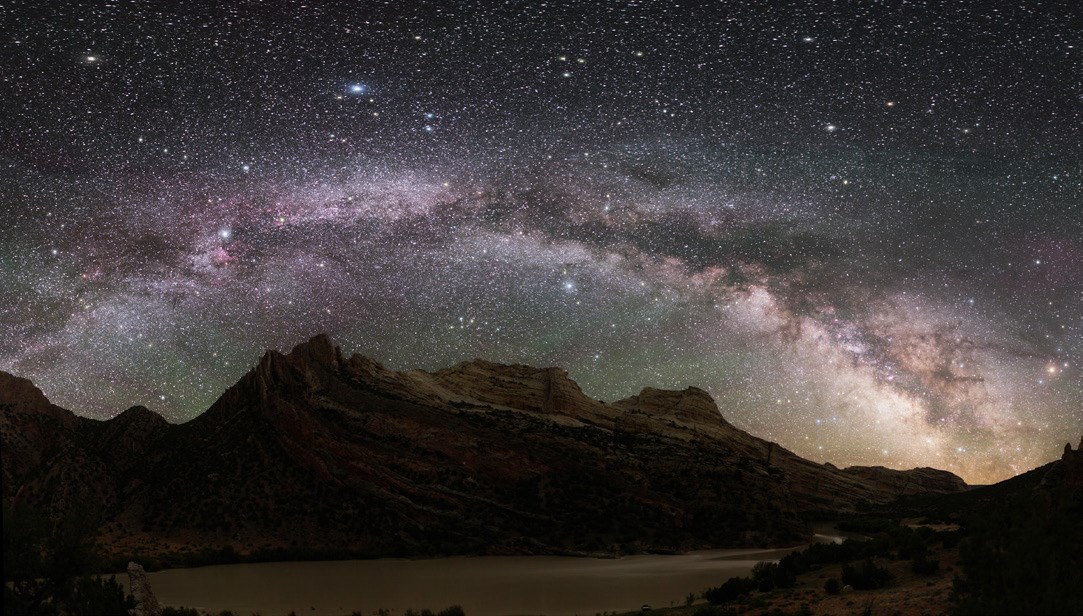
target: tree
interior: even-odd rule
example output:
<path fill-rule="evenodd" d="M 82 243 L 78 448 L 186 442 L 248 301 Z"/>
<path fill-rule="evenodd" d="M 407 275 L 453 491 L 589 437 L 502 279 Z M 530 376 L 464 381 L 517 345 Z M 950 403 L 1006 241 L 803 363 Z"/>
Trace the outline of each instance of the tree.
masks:
<path fill-rule="evenodd" d="M 52 615 L 62 612 L 75 616 L 126 612 L 135 604 L 130 595 L 126 596 L 114 577 L 107 580 L 89 576 L 98 567 L 99 559 L 94 549 L 93 536 L 96 526 L 89 517 L 73 517 L 54 525 L 28 507 L 21 506 L 3 509 L 3 571 L 5 583 L 4 592 L 4 614 Z"/>

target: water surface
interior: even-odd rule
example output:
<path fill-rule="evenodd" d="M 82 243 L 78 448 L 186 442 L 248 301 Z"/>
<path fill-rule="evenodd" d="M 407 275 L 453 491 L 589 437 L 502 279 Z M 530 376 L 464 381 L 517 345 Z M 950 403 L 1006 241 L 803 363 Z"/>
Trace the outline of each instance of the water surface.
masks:
<path fill-rule="evenodd" d="M 681 555 L 643 555 L 612 559 L 598 559 L 550 556 L 462 557 L 416 560 L 394 559 L 243 564 L 169 570 L 148 574 L 153 591 L 163 605 L 195 607 L 217 612 L 228 609 L 241 616 L 255 612 L 270 616 L 296 611 L 299 616 L 344 615 L 356 610 L 368 615 L 382 608 L 400 615 L 408 608 L 437 610 L 453 604 L 461 605 L 469 616 L 547 614 L 555 616 L 638 609 L 646 603 L 658 608 L 681 604 L 689 592 L 698 593 L 731 577 L 747 575 L 756 562 L 780 558 L 791 550 L 744 550 L 699 551 Z"/>

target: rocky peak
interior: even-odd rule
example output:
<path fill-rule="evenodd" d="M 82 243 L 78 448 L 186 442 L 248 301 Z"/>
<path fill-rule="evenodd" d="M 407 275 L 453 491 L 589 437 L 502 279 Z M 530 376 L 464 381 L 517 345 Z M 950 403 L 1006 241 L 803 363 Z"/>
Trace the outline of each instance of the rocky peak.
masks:
<path fill-rule="evenodd" d="M 432 377 L 444 388 L 468 402 L 537 412 L 562 414 L 582 419 L 597 420 L 607 415 L 603 404 L 586 396 L 565 370 L 557 367 L 539 368 L 522 364 L 508 365 L 476 359 L 433 373 Z"/>
<path fill-rule="evenodd" d="M 195 421 L 202 422 L 212 422 L 223 421 L 238 415 L 242 411 L 269 410 L 268 402 L 273 398 L 280 400 L 308 400 L 316 390 L 322 389 L 345 365 L 340 349 L 334 345 L 326 334 L 320 334 L 295 347 L 286 354 L 276 350 L 267 350 L 256 365 L 233 386 L 229 389 L 202 415 Z"/>
<path fill-rule="evenodd" d="M 140 405 L 136 405 L 125 410 L 110 420 L 116 422 L 122 422 L 137 425 L 152 425 L 150 426 L 164 425 L 168 423 L 163 417 L 144 406 Z"/>
<path fill-rule="evenodd" d="M 307 341 L 297 345 L 290 352 L 287 357 L 296 362 L 319 365 L 324 367 L 338 369 L 343 363 L 343 358 L 340 348 L 335 346 L 327 334 L 320 333 Z"/>
<path fill-rule="evenodd" d="M 654 416 L 667 417 L 690 423 L 703 423 L 729 425 L 722 416 L 712 397 L 704 390 L 694 387 L 689 387 L 683 390 L 665 390 L 647 387 L 637 395 L 615 402 L 614 406 L 626 411 L 638 412 Z"/>
<path fill-rule="evenodd" d="M 11 405 L 20 409 L 25 408 L 31 408 L 37 406 L 48 405 L 48 401 L 41 390 L 35 386 L 30 380 L 18 377 L 0 370 L 0 404 Z"/>
<path fill-rule="evenodd" d="M 260 361 L 241 382 L 255 388 L 263 399 L 270 390 L 284 390 L 296 392 L 301 389 L 320 388 L 327 372 L 338 372 L 345 362 L 340 349 L 336 347 L 326 334 L 320 334 L 296 346 L 287 355 L 274 350 L 267 350 Z"/>
<path fill-rule="evenodd" d="M 155 435 L 167 429 L 170 425 L 164 418 L 143 406 L 133 406 L 111 419 L 103 423 L 96 439 L 96 445 L 117 468 L 126 468 L 151 445 Z"/>
<path fill-rule="evenodd" d="M 105 433 L 109 438 L 121 435 L 128 435 L 127 438 L 142 438 L 159 429 L 169 425 L 163 417 L 143 406 L 138 405 L 129 408 L 111 419 L 105 422 Z"/>
<path fill-rule="evenodd" d="M 24 414 L 40 414 L 59 422 L 67 427 L 72 428 L 77 424 L 77 418 L 71 413 L 53 405 L 39 388 L 28 379 L 17 377 L 6 372 L 0 370 L 0 411 Z"/>
<path fill-rule="evenodd" d="M 1071 448 L 1070 443 L 1066 444 L 1064 453 L 1059 464 L 1065 467 L 1066 484 L 1078 488 L 1083 485 L 1083 439 L 1081 439 L 1079 447 L 1074 452 Z"/>
<path fill-rule="evenodd" d="M 1083 490 L 1083 439 L 1081 439 L 1080 447 L 1075 450 L 1072 449 L 1070 442 L 1065 445 L 1061 458 L 1050 464 L 1048 469 L 1038 486 L 1039 489 L 1048 490 L 1057 490 L 1063 488 L 1076 492 Z"/>

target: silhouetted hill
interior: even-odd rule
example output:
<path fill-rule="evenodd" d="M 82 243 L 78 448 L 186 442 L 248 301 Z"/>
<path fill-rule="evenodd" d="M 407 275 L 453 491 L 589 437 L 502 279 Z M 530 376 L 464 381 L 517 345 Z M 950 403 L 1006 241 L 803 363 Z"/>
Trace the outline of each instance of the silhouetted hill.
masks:
<path fill-rule="evenodd" d="M 52 405 L 28 381 L 0 373 L 0 410 L 4 457 L 3 501 L 28 503 L 58 519 L 79 512 L 100 516 L 102 542 L 113 551 L 149 554 L 229 544 L 242 551 L 269 548 L 337 549 L 376 556 L 397 554 L 611 552 L 794 543 L 810 535 L 801 515 L 810 511 L 851 511 L 914 493 L 965 491 L 966 485 L 953 474 L 933 469 L 898 471 L 877 467 L 842 469 L 805 460 L 777 445 L 752 436 L 727 423 L 707 393 L 693 387 L 680 392 L 650 389 L 610 405 L 590 398 L 560 369 L 470 361 L 437 372 L 394 372 L 359 354 L 348 358 L 322 334 L 284 354 L 271 350 L 202 415 L 182 425 L 170 425 L 149 410 L 137 406 L 104 423 L 80 417 Z"/>
<path fill-rule="evenodd" d="M 964 503 L 966 507 L 960 515 L 967 535 L 960 548 L 965 575 L 957 581 L 955 589 L 959 600 L 957 613 L 968 615 L 1001 614 L 1081 614 L 1083 608 L 1083 524 L 1083 439 L 1075 451 L 1066 443 L 1062 458 L 1024 475 L 982 490 L 978 496 Z"/>

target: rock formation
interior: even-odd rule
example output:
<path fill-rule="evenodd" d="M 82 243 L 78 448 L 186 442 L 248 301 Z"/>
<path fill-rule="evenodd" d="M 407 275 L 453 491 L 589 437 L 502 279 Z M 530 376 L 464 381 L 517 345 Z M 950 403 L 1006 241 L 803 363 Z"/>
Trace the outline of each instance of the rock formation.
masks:
<path fill-rule="evenodd" d="M 1052 463 L 1039 484 L 1038 488 L 1046 491 L 1064 489 L 1074 492 L 1083 492 L 1083 439 L 1081 439 L 1079 448 L 1073 450 L 1070 443 L 1066 443 L 1061 458 Z"/>
<path fill-rule="evenodd" d="M 131 611 L 131 616 L 161 616 L 162 609 L 151 589 L 145 570 L 142 566 L 134 562 L 129 562 L 127 568 L 130 584 L 130 590 L 135 602 L 135 606 Z"/>
<path fill-rule="evenodd" d="M 474 360 L 435 372 L 390 370 L 361 355 L 346 356 L 325 336 L 318 336 L 285 354 L 271 351 L 197 419 L 174 426 L 139 406 L 103 423 L 79 417 L 52 405 L 27 381 L 0 373 L 0 427 L 3 435 L 5 503 L 18 496 L 58 517 L 87 502 L 101 502 L 102 543 L 116 552 L 137 551 L 142 553 L 228 544 L 242 551 L 264 546 L 345 549 L 372 556 L 465 553 L 589 553 L 795 543 L 809 536 L 801 513 L 847 511 L 914 493 L 960 491 L 966 486 L 956 475 L 931 469 L 838 468 L 813 462 L 731 426 L 704 390 L 663 391 L 651 388 L 609 405 L 586 396 L 564 370 Z"/>

